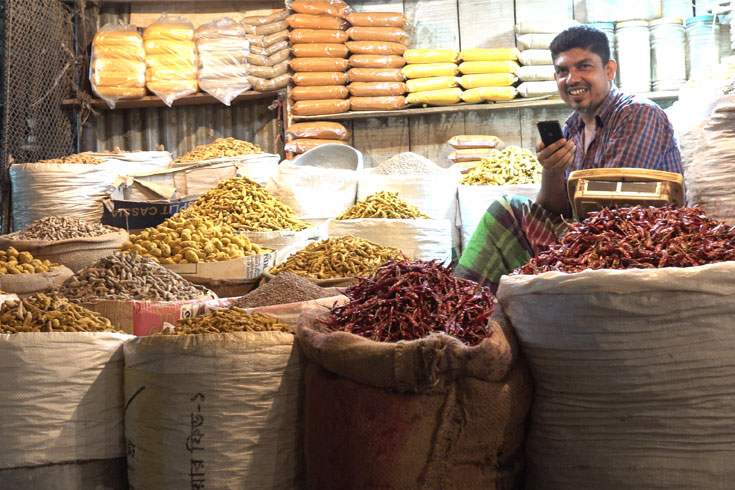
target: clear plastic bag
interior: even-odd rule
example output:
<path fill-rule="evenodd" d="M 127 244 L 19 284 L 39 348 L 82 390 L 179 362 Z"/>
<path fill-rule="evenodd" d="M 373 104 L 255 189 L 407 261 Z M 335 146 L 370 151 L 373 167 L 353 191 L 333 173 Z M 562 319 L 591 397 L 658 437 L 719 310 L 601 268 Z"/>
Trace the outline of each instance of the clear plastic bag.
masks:
<path fill-rule="evenodd" d="M 406 46 L 400 43 L 380 41 L 352 41 L 345 43 L 351 53 L 356 54 L 389 55 L 395 55 L 402 56 L 406 50 Z"/>
<path fill-rule="evenodd" d="M 200 88 L 228 106 L 237 96 L 251 88 L 251 84 L 247 78 L 248 70 L 249 42 L 245 39 L 246 33 L 241 24 L 230 18 L 225 17 L 218 20 L 200 26 L 195 32 L 196 43 L 199 54 L 199 67 L 198 78 Z"/>
<path fill-rule="evenodd" d="M 284 30 L 288 29 L 288 24 L 286 20 L 282 20 L 275 22 L 271 23 L 262 25 L 251 25 L 243 24 L 247 34 L 253 35 L 266 36 L 275 34 Z"/>
<path fill-rule="evenodd" d="M 252 16 L 243 18 L 241 22 L 244 25 L 251 25 L 256 26 L 270 24 L 284 20 L 290 15 L 286 9 L 282 9 L 268 15 Z"/>
<path fill-rule="evenodd" d="M 517 48 L 474 48 L 472 49 L 466 49 L 461 52 L 461 59 L 464 61 L 514 61 L 518 59 L 519 51 Z"/>
<path fill-rule="evenodd" d="M 314 86 L 337 85 L 345 85 L 348 81 L 348 77 L 346 73 L 342 72 L 298 72 L 293 75 L 293 81 L 296 86 Z"/>
<path fill-rule="evenodd" d="M 446 77 L 431 77 L 411 79 L 406 82 L 407 90 L 412 93 L 417 92 L 455 88 L 459 86 L 459 78 L 451 76 Z"/>
<path fill-rule="evenodd" d="M 340 85 L 330 85 L 326 86 L 298 86 L 291 89 L 290 96 L 294 101 L 311 100 L 340 99 L 345 99 L 349 97 L 350 91 L 346 86 Z"/>
<path fill-rule="evenodd" d="M 326 29 L 305 29 L 294 29 L 289 34 L 289 39 L 293 44 L 302 43 L 345 43 L 349 38 L 348 33 L 342 30 Z"/>
<path fill-rule="evenodd" d="M 335 16 L 321 15 L 300 14 L 296 13 L 288 17 L 287 21 L 289 26 L 293 29 L 319 29 L 344 30 L 349 24 L 343 19 Z"/>
<path fill-rule="evenodd" d="M 251 46 L 257 46 L 265 48 L 272 46 L 273 44 L 289 40 L 289 31 L 286 29 L 266 36 L 250 34 L 246 35 L 246 39 L 250 42 Z"/>
<path fill-rule="evenodd" d="M 516 87 L 482 87 L 467 90 L 462 93 L 462 100 L 469 103 L 477 103 L 485 101 L 506 101 L 514 99 L 518 94 Z"/>
<path fill-rule="evenodd" d="M 328 139 L 306 138 L 299 138 L 287 142 L 284 147 L 284 151 L 296 154 L 301 154 L 318 146 L 325 144 L 337 144 L 348 145 L 343 141 Z"/>
<path fill-rule="evenodd" d="M 347 57 L 350 51 L 346 45 L 338 43 L 301 43 L 292 45 L 292 53 L 297 57 L 328 57 L 343 58 Z"/>
<path fill-rule="evenodd" d="M 267 79 L 251 76 L 246 77 L 254 90 L 263 92 L 266 91 L 275 91 L 287 87 L 291 80 L 291 74 L 282 74 L 271 79 Z"/>
<path fill-rule="evenodd" d="M 325 15 L 339 17 L 339 8 L 331 3 L 324 1 L 312 1 L 296 0 L 290 3 L 289 7 L 297 13 L 316 15 Z"/>
<path fill-rule="evenodd" d="M 348 140 L 351 134 L 350 131 L 341 124 L 335 122 L 322 121 L 318 122 L 305 122 L 293 124 L 287 128 L 285 134 L 287 140 L 302 138 L 312 138 L 334 140 Z"/>
<path fill-rule="evenodd" d="M 351 68 L 347 73 L 350 82 L 387 82 L 396 81 L 401 82 L 405 80 L 400 68 L 390 69 L 362 68 Z"/>
<path fill-rule="evenodd" d="M 404 29 L 408 27 L 408 22 L 406 16 L 400 13 L 382 12 L 364 12 L 362 13 L 352 13 L 346 16 L 346 20 L 352 25 L 358 27 L 391 27 Z"/>
<path fill-rule="evenodd" d="M 256 77 L 267 79 L 271 79 L 282 75 L 288 73 L 288 61 L 284 61 L 271 67 L 264 66 L 250 65 L 247 68 L 247 74 Z"/>
<path fill-rule="evenodd" d="M 350 95 L 357 97 L 370 97 L 393 96 L 404 95 L 407 90 L 405 82 L 354 82 L 350 84 L 349 89 Z"/>
<path fill-rule="evenodd" d="M 324 115 L 341 113 L 346 112 L 350 109 L 350 101 L 345 99 L 328 99 L 326 100 L 320 100 L 300 101 L 295 103 L 292 109 L 293 114 L 301 116 Z"/>
<path fill-rule="evenodd" d="M 463 92 L 461 88 L 452 88 L 450 89 L 444 89 L 411 93 L 406 98 L 407 102 L 411 104 L 446 105 L 451 105 L 459 103 Z"/>
<path fill-rule="evenodd" d="M 395 110 L 404 108 L 407 104 L 406 96 L 385 96 L 381 97 L 350 97 L 350 106 L 351 110 L 356 111 L 385 110 Z"/>
<path fill-rule="evenodd" d="M 196 75 L 191 79 L 192 70 L 196 73 L 198 66 L 198 61 L 196 55 L 196 46 L 194 42 L 194 29 L 191 23 L 185 17 L 169 16 L 165 14 L 144 30 L 143 37 L 144 43 L 154 46 L 165 45 L 161 43 L 149 43 L 149 41 L 176 41 L 185 44 L 179 45 L 181 51 L 169 54 L 150 54 L 146 51 L 146 65 L 150 74 L 151 81 L 147 81 L 147 88 L 163 100 L 166 105 L 171 106 L 174 101 L 180 98 L 197 92 L 198 86 Z M 160 79 L 159 73 L 166 73 L 169 79 L 165 80 Z M 175 78 L 175 74 L 181 74 L 180 78 Z"/>
<path fill-rule="evenodd" d="M 117 101 L 123 98 L 141 97 L 145 95 L 145 51 L 143 45 L 143 39 L 137 32 L 135 26 L 106 24 L 93 38 L 89 76 L 92 88 L 95 94 L 107 103 L 110 108 L 114 109 Z"/>
<path fill-rule="evenodd" d="M 519 80 L 514 74 L 508 73 L 493 73 L 491 74 L 473 74 L 460 77 L 460 83 L 464 89 L 469 89 L 483 87 L 502 87 L 511 86 Z"/>
<path fill-rule="evenodd" d="M 352 41 L 375 41 L 394 42 L 409 45 L 411 42 L 411 37 L 408 32 L 400 28 L 388 27 L 351 27 L 346 31 Z"/>
<path fill-rule="evenodd" d="M 455 135 L 448 142 L 449 145 L 456 150 L 474 149 L 493 148 L 500 148 L 504 145 L 501 139 L 493 135 Z"/>
<path fill-rule="evenodd" d="M 455 76 L 459 73 L 459 69 L 457 65 L 453 63 L 430 63 L 428 64 L 417 64 L 405 66 L 402 70 L 403 75 L 408 79 L 432 77 L 451 77 Z"/>
<path fill-rule="evenodd" d="M 288 41 L 281 41 L 266 47 L 258 46 L 254 45 L 250 46 L 250 52 L 257 55 L 271 56 L 284 49 L 290 48 L 290 45 Z"/>
<path fill-rule="evenodd" d="M 354 68 L 402 68 L 406 63 L 402 56 L 390 55 L 374 55 L 356 54 L 349 57 L 349 65 Z"/>
<path fill-rule="evenodd" d="M 349 68 L 349 64 L 348 60 L 340 58 L 325 58 L 296 58 L 290 60 L 290 67 L 296 72 L 332 72 L 345 71 Z"/>
<path fill-rule="evenodd" d="M 519 66 L 515 61 L 471 61 L 469 62 L 464 62 L 459 65 L 459 71 L 463 74 L 479 74 L 502 73 L 514 73 L 518 70 Z"/>
<path fill-rule="evenodd" d="M 254 54 L 250 54 L 246 55 L 247 62 L 250 64 L 262 66 L 273 66 L 284 61 L 288 60 L 290 55 L 290 49 L 286 48 L 270 56 L 266 56 Z"/>
<path fill-rule="evenodd" d="M 403 54 L 406 63 L 413 64 L 440 63 L 456 63 L 459 58 L 459 52 L 452 49 L 408 49 Z"/>

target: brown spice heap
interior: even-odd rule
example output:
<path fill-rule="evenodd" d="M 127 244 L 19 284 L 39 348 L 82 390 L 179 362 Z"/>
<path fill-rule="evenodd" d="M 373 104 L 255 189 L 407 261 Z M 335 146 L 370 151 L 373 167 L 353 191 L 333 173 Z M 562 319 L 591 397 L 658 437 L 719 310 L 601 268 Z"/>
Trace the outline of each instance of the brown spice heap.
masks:
<path fill-rule="evenodd" d="M 50 296 L 40 293 L 21 300 L 10 300 L 3 303 L 0 307 L 0 333 L 11 334 L 26 332 L 99 332 L 106 331 L 123 333 L 114 327 L 108 319 L 95 312 L 70 302 L 65 298 Z"/>
<path fill-rule="evenodd" d="M 690 267 L 718 262 L 735 260 L 735 228 L 708 218 L 700 207 L 681 208 L 665 207 L 660 208 L 636 206 L 632 208 L 606 209 L 593 213 L 581 223 L 571 223 L 568 231 L 558 244 L 552 245 L 513 274 L 538 274 L 551 271 L 573 273 L 588 269 L 612 269 Z"/>
<path fill-rule="evenodd" d="M 79 218 L 68 216 L 48 216 L 35 221 L 26 229 L 19 232 L 14 238 L 21 240 L 32 240 L 55 241 L 85 237 L 94 237 L 114 232 L 113 228 L 100 224 L 87 221 Z"/>
<path fill-rule="evenodd" d="M 218 138 L 212 143 L 198 146 L 193 150 L 173 161 L 176 163 L 185 162 L 194 162 L 219 158 L 240 156 L 251 154 L 264 153 L 259 146 L 249 142 L 240 140 L 230 137 L 226 138 Z"/>
<path fill-rule="evenodd" d="M 267 283 L 248 293 L 232 305 L 243 308 L 250 308 L 299 302 L 308 301 L 331 296 L 329 291 L 298 275 L 290 272 L 283 272 Z"/>
<path fill-rule="evenodd" d="M 37 163 L 53 163 L 76 164 L 99 164 L 104 162 L 103 160 L 81 153 L 83 154 L 75 154 L 59 158 L 43 160 L 38 161 Z"/>
<path fill-rule="evenodd" d="M 213 333 L 252 332 L 279 331 L 290 333 L 291 329 L 288 325 L 281 323 L 275 318 L 258 313 L 250 313 L 238 307 L 233 307 L 223 310 L 214 310 L 207 314 L 188 319 L 180 320 L 175 329 L 165 329 L 157 335 L 185 335 Z"/>

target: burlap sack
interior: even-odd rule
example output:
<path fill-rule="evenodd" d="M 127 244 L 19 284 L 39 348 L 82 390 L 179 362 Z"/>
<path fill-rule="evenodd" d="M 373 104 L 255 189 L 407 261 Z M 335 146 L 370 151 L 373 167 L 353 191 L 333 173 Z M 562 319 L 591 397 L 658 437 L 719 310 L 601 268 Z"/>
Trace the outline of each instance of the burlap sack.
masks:
<path fill-rule="evenodd" d="M 510 489 L 515 487 L 522 463 L 521 447 L 524 437 L 524 423 L 531 401 L 530 377 L 522 361 L 512 332 L 498 316 L 491 320 L 492 336 L 481 344 L 470 348 L 453 337 L 441 334 L 410 342 L 381 343 L 344 332 L 323 333 L 308 327 L 301 327 L 296 335 L 309 362 L 306 374 L 305 440 L 308 487 L 314 489 L 353 489 L 376 488 L 413 489 Z"/>
<path fill-rule="evenodd" d="M 35 240 L 22 240 L 17 238 L 18 232 L 0 236 L 0 249 L 6 249 L 11 246 L 20 251 L 28 251 L 37 259 L 47 259 L 52 262 L 64 265 L 75 272 L 94 263 L 98 260 L 111 254 L 127 240 L 129 236 L 125 230 L 114 228 L 111 232 L 100 236 L 79 238 L 55 241 Z"/>
<path fill-rule="evenodd" d="M 27 297 L 36 293 L 43 292 L 60 285 L 74 273 L 67 267 L 61 265 L 45 273 L 27 274 L 4 274 L 0 275 L 0 290 L 9 293 L 14 293 L 23 298 Z"/>

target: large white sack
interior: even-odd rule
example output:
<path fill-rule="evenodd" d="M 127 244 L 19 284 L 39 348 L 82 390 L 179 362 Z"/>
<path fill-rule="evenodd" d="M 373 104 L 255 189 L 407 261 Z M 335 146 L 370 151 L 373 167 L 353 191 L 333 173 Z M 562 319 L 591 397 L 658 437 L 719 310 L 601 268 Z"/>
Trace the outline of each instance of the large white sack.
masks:
<path fill-rule="evenodd" d="M 732 320 L 735 316 L 735 263 L 728 262 L 697 267 L 650 270 L 590 270 L 574 274 L 553 272 L 534 276 L 503 276 L 497 296 L 517 334 L 534 378 L 535 395 L 527 441 L 528 489 L 561 490 L 577 488 L 671 490 L 730 490 L 735 479 L 735 418 L 735 361 L 735 331 Z"/>
<path fill-rule="evenodd" d="M 384 219 L 364 218 L 360 219 L 339 220 L 333 219 L 328 221 L 328 229 L 329 237 L 351 235 L 371 241 L 380 245 L 398 248 L 410 259 L 423 260 L 439 260 L 443 262 L 449 262 L 452 257 L 452 232 L 453 224 L 448 220 L 414 219 Z"/>
<path fill-rule="evenodd" d="M 458 192 L 459 214 L 461 226 L 462 251 L 466 247 L 475 230 L 491 203 L 499 199 L 506 194 L 523 196 L 534 201 L 540 189 L 540 184 L 514 184 L 501 186 L 493 185 L 458 185 Z"/>
<path fill-rule="evenodd" d="M 112 471 L 124 464 L 125 448 L 123 425 L 123 359 L 122 344 L 133 336 L 114 333 L 29 332 L 24 334 L 0 334 L 0 440 L 0 473 L 5 483 L 35 482 L 38 488 L 50 481 L 71 488 L 94 490 L 123 487 L 107 486 L 105 473 L 94 468 Z"/>
<path fill-rule="evenodd" d="M 357 192 L 357 172 L 354 170 L 291 165 L 283 162 L 278 168 L 278 172 L 268 180 L 267 190 L 293 209 L 300 219 L 318 219 L 331 218 L 340 214 L 355 203 Z"/>

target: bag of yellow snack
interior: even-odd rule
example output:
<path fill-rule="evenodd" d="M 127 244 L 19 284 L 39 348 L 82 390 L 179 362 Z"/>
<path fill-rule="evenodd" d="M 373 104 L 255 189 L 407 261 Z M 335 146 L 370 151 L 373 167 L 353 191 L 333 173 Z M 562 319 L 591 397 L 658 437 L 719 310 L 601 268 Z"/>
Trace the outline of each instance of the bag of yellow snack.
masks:
<path fill-rule="evenodd" d="M 402 68 L 403 75 L 408 79 L 431 77 L 450 77 L 455 76 L 459 73 L 459 69 L 457 65 L 453 63 L 430 63 L 428 64 L 421 64 L 407 65 Z"/>
<path fill-rule="evenodd" d="M 476 48 L 463 50 L 461 53 L 461 59 L 464 61 L 504 61 L 509 60 L 513 61 L 518 60 L 519 50 L 514 47 L 512 48 Z"/>
<path fill-rule="evenodd" d="M 469 103 L 477 103 L 485 101 L 506 101 L 514 99 L 519 94 L 515 87 L 482 87 L 464 91 L 461 96 L 462 100 Z"/>
<path fill-rule="evenodd" d="M 459 78 L 455 77 L 427 77 L 425 78 L 420 78 L 408 80 L 406 83 L 407 89 L 409 93 L 436 90 L 454 88 L 459 86 Z"/>
<path fill-rule="evenodd" d="M 519 66 L 515 61 L 465 61 L 459 65 L 459 70 L 463 75 L 470 74 L 506 73 L 514 73 L 518 70 Z"/>
<path fill-rule="evenodd" d="M 464 75 L 459 79 L 460 83 L 464 89 L 470 89 L 484 87 L 503 87 L 512 86 L 518 79 L 513 73 L 491 73 L 489 74 L 478 74 Z"/>
<path fill-rule="evenodd" d="M 106 24 L 96 33 L 93 39 L 89 75 L 92 89 L 95 94 L 107 103 L 110 108 L 114 109 L 117 101 L 124 98 L 140 97 L 145 95 L 145 51 L 143 45 L 143 39 L 137 32 L 135 26 Z"/>
<path fill-rule="evenodd" d="M 410 104 L 446 105 L 450 105 L 458 103 L 462 100 L 462 89 L 458 88 L 453 88 L 447 89 L 418 92 L 407 94 L 406 101 Z"/>
<path fill-rule="evenodd" d="M 451 49 L 408 49 L 403 54 L 406 63 L 413 64 L 438 63 L 456 63 L 459 58 L 459 52 Z"/>

